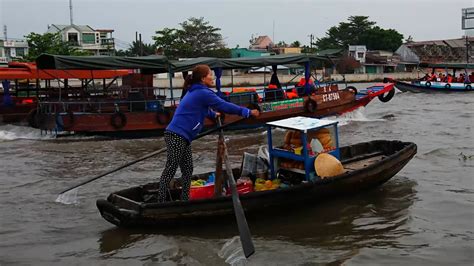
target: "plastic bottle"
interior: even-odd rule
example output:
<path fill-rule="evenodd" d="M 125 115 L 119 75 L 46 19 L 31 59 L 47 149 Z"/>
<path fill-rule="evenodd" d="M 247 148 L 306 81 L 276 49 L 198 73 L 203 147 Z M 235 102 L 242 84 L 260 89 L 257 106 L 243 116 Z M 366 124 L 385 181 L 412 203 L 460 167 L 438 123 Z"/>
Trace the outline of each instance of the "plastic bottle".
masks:
<path fill-rule="evenodd" d="M 215 173 L 211 173 L 208 177 L 208 179 L 206 183 L 208 184 L 210 183 L 214 183 L 215 181 Z"/>

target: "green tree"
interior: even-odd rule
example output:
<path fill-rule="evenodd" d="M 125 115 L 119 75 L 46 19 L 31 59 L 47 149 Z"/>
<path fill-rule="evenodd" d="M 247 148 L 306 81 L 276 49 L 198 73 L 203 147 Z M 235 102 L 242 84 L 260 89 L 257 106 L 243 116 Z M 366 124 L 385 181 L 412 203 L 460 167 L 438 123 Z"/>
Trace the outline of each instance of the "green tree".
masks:
<path fill-rule="evenodd" d="M 129 54 L 129 50 L 125 50 L 121 49 L 119 50 L 115 50 L 114 53 L 116 56 L 130 56 Z"/>
<path fill-rule="evenodd" d="M 301 43 L 300 42 L 296 40 L 297 41 L 294 41 L 291 45 L 291 47 L 300 47 L 301 45 Z"/>
<path fill-rule="evenodd" d="M 304 53 L 315 53 L 317 52 L 316 48 L 312 47 L 314 48 L 312 48 L 307 45 L 304 45 L 300 48 L 302 48 L 301 52 Z"/>
<path fill-rule="evenodd" d="M 386 30 L 379 27 L 375 26 L 376 22 L 369 21 L 367 16 L 350 16 L 347 22 L 340 22 L 338 26 L 333 26 L 326 32 L 326 36 L 322 38 L 318 38 L 315 43 L 318 50 L 341 48 L 346 49 L 348 45 L 366 45 L 369 50 L 386 50 L 395 51 L 401 44 L 403 39 L 403 35 L 392 29 Z"/>
<path fill-rule="evenodd" d="M 62 41 L 61 37 L 58 32 L 57 34 L 51 33 L 39 34 L 32 32 L 25 37 L 27 41 L 29 48 L 28 54 L 25 59 L 29 61 L 34 61 L 40 54 L 45 53 L 57 55 L 90 55 L 90 53 L 84 51 L 80 51 L 67 42 Z"/>
<path fill-rule="evenodd" d="M 279 41 L 276 45 L 276 47 L 287 47 L 288 46 L 286 42 L 284 41 Z"/>
<path fill-rule="evenodd" d="M 403 44 L 403 35 L 392 29 L 385 30 L 377 26 L 375 26 L 360 36 L 360 40 L 362 44 L 365 44 L 368 50 L 383 50 L 394 51 Z"/>
<path fill-rule="evenodd" d="M 156 47 L 162 50 L 166 56 L 171 58 L 208 56 L 216 54 L 222 56 L 230 56 L 230 50 L 226 51 L 222 36 L 219 32 L 222 29 L 214 27 L 207 21 L 205 21 L 203 17 L 199 18 L 192 17 L 180 24 L 181 28 L 176 29 L 172 28 L 165 28 L 156 32 L 156 35 L 152 37 L 155 42 Z"/>
<path fill-rule="evenodd" d="M 175 58 L 179 56 L 178 55 L 179 51 L 177 50 L 178 42 L 179 42 L 178 37 L 177 29 L 167 28 L 163 28 L 162 30 L 154 32 L 158 35 L 153 36 L 152 38 L 155 42 L 155 46 L 163 51 L 165 55 L 171 58 Z"/>
<path fill-rule="evenodd" d="M 130 43 L 128 50 L 115 50 L 115 55 L 118 56 L 146 56 L 156 54 L 156 45 L 154 44 L 148 44 L 138 41 L 133 41 L 131 45 Z"/>
<path fill-rule="evenodd" d="M 133 41 L 128 50 L 126 51 L 128 52 L 130 56 L 144 56 L 151 55 L 155 54 L 156 50 L 156 45 L 154 44 L 148 44 L 138 41 Z"/>

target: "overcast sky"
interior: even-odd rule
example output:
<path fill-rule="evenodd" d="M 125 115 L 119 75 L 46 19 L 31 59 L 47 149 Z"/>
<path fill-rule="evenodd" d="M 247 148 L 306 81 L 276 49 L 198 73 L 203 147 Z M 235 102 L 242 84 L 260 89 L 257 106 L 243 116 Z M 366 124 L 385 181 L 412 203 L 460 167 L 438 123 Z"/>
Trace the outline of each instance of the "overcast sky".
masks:
<path fill-rule="evenodd" d="M 460 38 L 465 34 L 461 29 L 461 8 L 474 7 L 474 0 L 312 0 L 156 0 L 73 0 L 73 16 L 74 24 L 90 26 L 95 29 L 115 29 L 113 34 L 117 41 L 118 48 L 125 49 L 135 38 L 135 31 L 140 32 L 145 43 L 151 43 L 155 31 L 167 27 L 174 28 L 190 17 L 203 17 L 215 27 L 219 27 L 226 43 L 231 48 L 236 46 L 247 47 L 251 35 L 269 35 L 276 42 L 283 41 L 290 43 L 297 40 L 304 44 L 309 44 L 309 35 L 313 34 L 316 38 L 324 37 L 328 29 L 351 16 L 360 15 L 367 16 L 379 26 L 386 29 L 392 28 L 403 34 L 406 39 L 410 34 L 416 41 Z M 30 32 L 45 33 L 48 24 L 69 24 L 69 0 L 0 0 L 0 23 L 7 26 L 9 38 L 22 38 Z"/>

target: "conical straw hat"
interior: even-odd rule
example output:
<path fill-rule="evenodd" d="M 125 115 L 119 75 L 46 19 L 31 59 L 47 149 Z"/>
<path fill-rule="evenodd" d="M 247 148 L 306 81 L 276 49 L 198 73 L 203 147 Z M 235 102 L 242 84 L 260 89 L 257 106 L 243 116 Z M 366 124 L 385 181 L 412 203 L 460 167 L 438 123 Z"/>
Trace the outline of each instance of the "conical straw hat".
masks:
<path fill-rule="evenodd" d="M 314 163 L 314 167 L 316 172 L 318 176 L 322 178 L 335 176 L 344 173 L 344 169 L 340 161 L 335 157 L 329 154 L 325 153 L 320 153 L 316 158 Z"/>

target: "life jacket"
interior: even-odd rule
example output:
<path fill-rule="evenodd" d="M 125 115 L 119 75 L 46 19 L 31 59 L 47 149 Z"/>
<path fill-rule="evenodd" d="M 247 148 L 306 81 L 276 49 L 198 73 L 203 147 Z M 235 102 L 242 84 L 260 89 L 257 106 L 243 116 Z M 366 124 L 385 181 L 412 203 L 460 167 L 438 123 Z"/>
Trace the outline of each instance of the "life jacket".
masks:
<path fill-rule="evenodd" d="M 292 91 L 288 92 L 285 92 L 287 100 L 288 99 L 298 98 L 298 94 L 296 92 Z"/>
<path fill-rule="evenodd" d="M 297 85 L 299 87 L 305 86 L 306 81 L 304 77 L 300 79 Z M 308 82 L 310 84 L 314 84 L 313 80 L 310 78 Z"/>
<path fill-rule="evenodd" d="M 273 84 L 269 84 L 268 87 L 268 89 L 277 89 L 278 88 L 277 85 Z"/>

